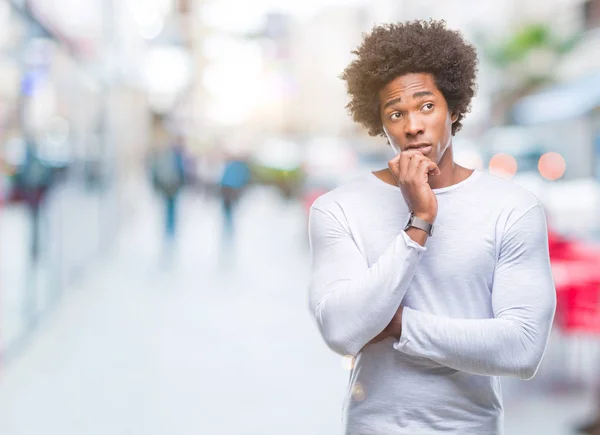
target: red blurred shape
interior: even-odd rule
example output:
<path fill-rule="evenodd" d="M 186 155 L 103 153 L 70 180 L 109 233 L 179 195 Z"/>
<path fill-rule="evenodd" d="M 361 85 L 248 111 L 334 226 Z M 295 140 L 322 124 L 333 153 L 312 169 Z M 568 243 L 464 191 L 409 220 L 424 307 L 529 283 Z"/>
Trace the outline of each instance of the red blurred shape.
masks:
<path fill-rule="evenodd" d="M 553 273 L 557 294 L 557 308 L 555 322 L 557 326 L 567 333 L 585 333 L 600 334 L 600 246 L 565 238 L 550 230 L 549 235 L 549 247 Z"/>
<path fill-rule="evenodd" d="M 308 214 L 313 203 L 322 195 L 328 192 L 328 190 L 323 188 L 316 188 L 318 189 L 313 189 L 304 194 L 302 200 L 303 198 L 303 203 L 305 211 Z"/>

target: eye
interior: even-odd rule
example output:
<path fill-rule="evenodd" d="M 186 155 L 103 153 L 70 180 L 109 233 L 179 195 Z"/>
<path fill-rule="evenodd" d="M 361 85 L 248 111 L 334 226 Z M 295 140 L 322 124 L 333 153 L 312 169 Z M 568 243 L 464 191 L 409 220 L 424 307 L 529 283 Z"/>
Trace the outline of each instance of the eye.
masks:
<path fill-rule="evenodd" d="M 434 107 L 433 103 L 427 103 L 423 106 L 422 110 L 426 112 L 429 112 L 434 109 L 432 108 Z"/>
<path fill-rule="evenodd" d="M 402 115 L 401 114 L 400 112 L 394 112 L 390 115 L 390 119 L 392 120 L 396 120 L 400 119 Z"/>

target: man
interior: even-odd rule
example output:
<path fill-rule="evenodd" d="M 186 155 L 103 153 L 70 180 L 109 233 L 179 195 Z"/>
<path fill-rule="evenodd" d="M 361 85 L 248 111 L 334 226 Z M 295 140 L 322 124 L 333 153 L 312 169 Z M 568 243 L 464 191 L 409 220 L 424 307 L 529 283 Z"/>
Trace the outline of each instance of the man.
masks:
<path fill-rule="evenodd" d="M 457 32 L 446 29 L 444 22 L 430 21 L 377 26 L 354 53 L 358 56 L 343 73 L 351 100 L 348 107 L 354 119 L 366 127 L 371 135 L 385 136 L 397 155 L 389 161 L 388 168 L 369 174 L 320 197 L 311 208 L 309 227 L 313 267 L 309 305 L 327 345 L 337 353 L 355 357 L 345 409 L 345 433 L 349 435 L 382 434 L 503 434 L 503 411 L 499 375 L 530 379 L 535 375 L 545 350 L 555 310 L 555 293 L 549 260 L 546 224 L 542 205 L 531 193 L 512 183 L 483 172 L 462 167 L 453 161 L 452 136 L 458 132 L 474 94 L 477 62 L 476 52 Z"/>

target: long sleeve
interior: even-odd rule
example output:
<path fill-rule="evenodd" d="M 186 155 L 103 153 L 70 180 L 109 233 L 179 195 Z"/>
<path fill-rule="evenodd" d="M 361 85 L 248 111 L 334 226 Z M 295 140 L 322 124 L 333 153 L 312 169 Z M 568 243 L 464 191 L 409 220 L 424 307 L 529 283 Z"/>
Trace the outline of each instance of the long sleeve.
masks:
<path fill-rule="evenodd" d="M 344 220 L 330 212 L 312 206 L 309 221 L 309 233 L 312 261 L 312 275 L 310 287 L 310 310 L 327 345 L 336 352 L 343 355 L 356 355 L 366 344 L 386 327 L 396 312 L 414 275 L 416 267 L 426 249 L 415 242 L 403 231 L 394 239 L 390 240 L 390 245 L 370 268 L 365 258 L 358 248 Z"/>
<path fill-rule="evenodd" d="M 556 297 L 549 259 L 546 222 L 542 206 L 538 204 L 528 210 L 504 233 L 493 281 L 492 300 L 494 319 L 457 319 L 441 317 L 407 308 L 403 312 L 401 339 L 393 345 L 398 350 L 411 355 L 426 357 L 451 368 L 479 375 L 505 375 L 528 379 L 535 375 L 545 351 L 555 311 Z"/>

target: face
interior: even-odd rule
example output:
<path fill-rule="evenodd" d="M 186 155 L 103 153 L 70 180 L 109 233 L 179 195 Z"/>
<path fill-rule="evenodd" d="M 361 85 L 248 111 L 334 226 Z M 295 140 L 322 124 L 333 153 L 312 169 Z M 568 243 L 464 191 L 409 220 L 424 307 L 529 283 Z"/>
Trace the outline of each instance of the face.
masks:
<path fill-rule="evenodd" d="M 439 90 L 432 75 L 423 73 L 412 73 L 398 77 L 386 85 L 379 93 L 380 111 L 383 128 L 393 149 L 397 153 L 411 149 L 416 148 L 438 165 L 451 143 L 452 135 L 452 123 L 457 119 L 449 111 L 445 98 Z"/>

